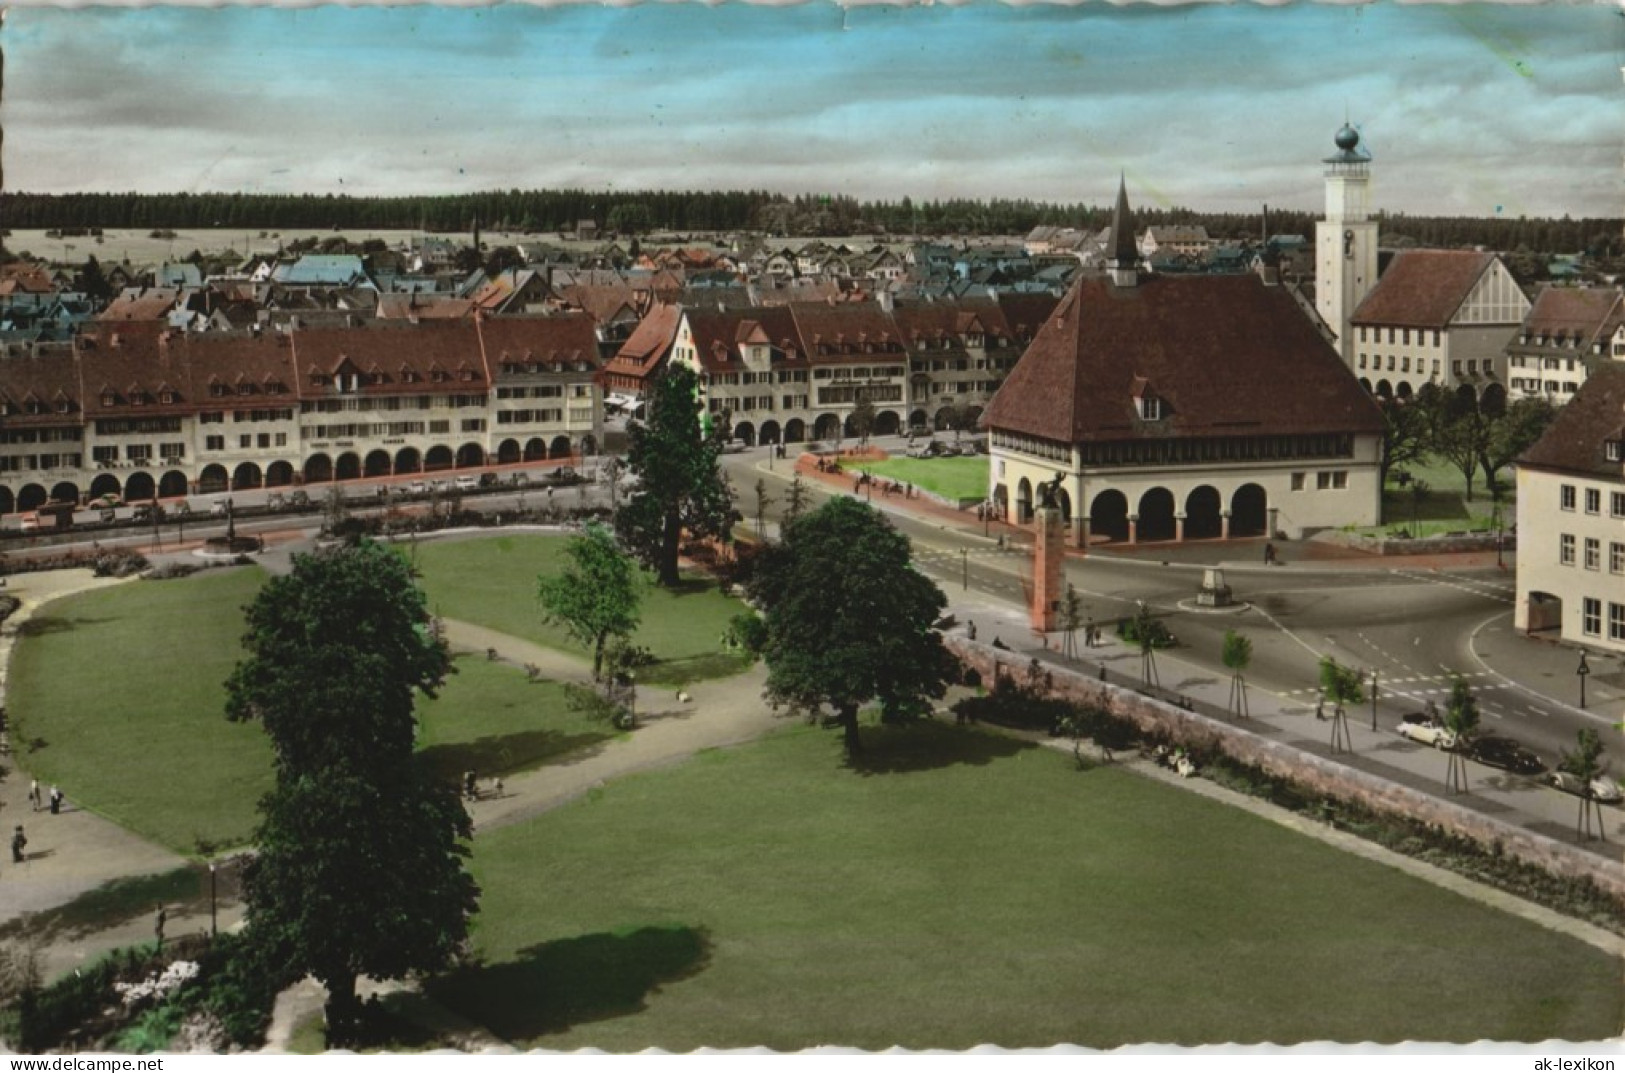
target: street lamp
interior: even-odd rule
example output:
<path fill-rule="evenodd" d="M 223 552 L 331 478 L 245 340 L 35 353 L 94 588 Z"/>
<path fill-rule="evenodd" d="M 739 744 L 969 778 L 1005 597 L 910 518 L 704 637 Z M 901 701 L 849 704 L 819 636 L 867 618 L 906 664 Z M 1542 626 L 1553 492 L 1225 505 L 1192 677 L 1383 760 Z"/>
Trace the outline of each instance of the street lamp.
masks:
<path fill-rule="evenodd" d="M 1581 651 L 1579 659 L 1579 663 L 1575 672 L 1579 680 L 1579 705 L 1581 709 L 1586 709 L 1586 679 L 1590 672 L 1585 652 Z"/>
<path fill-rule="evenodd" d="M 217 871 L 215 862 L 210 861 L 208 867 L 210 879 L 211 939 L 217 937 Z"/>
<path fill-rule="evenodd" d="M 962 563 L 962 589 L 968 592 L 968 549 L 961 549 Z"/>
<path fill-rule="evenodd" d="M 1371 728 L 1374 732 L 1378 729 L 1377 716 L 1378 686 L 1378 672 L 1374 667 L 1371 672 L 1371 715 L 1372 717 Z"/>

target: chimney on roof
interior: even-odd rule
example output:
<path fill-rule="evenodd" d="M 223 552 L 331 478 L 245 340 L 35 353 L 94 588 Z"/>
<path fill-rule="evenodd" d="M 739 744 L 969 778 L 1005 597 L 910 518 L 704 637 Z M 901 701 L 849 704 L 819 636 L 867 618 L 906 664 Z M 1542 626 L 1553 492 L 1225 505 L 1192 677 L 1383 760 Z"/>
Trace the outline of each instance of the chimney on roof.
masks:
<path fill-rule="evenodd" d="M 892 293 L 888 290 L 882 289 L 877 292 L 876 296 L 880 309 L 888 314 L 893 312 L 894 308 L 894 299 Z"/>

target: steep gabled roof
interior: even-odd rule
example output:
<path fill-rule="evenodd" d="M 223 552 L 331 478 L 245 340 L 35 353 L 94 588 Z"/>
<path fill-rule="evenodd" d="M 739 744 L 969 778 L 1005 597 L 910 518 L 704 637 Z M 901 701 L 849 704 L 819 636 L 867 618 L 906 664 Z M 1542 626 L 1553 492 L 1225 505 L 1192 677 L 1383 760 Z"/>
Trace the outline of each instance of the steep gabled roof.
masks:
<path fill-rule="evenodd" d="M 1352 324 L 1434 329 L 1445 329 L 1470 296 L 1475 286 L 1495 261 L 1495 254 L 1472 251 L 1433 250 L 1404 250 L 1396 255 L 1372 291 L 1358 307 L 1351 320 Z"/>
<path fill-rule="evenodd" d="M 748 342 L 765 343 L 783 351 L 774 362 L 775 368 L 805 367 L 806 357 L 797 338 L 795 321 L 788 307 L 720 310 L 696 307 L 684 310 L 701 367 L 708 373 L 743 370 L 740 347 Z"/>
<path fill-rule="evenodd" d="M 683 313 L 681 306 L 658 303 L 639 323 L 617 352 L 605 366 L 605 373 L 644 378 L 652 374 L 670 351 Z"/>
<path fill-rule="evenodd" d="M 1518 459 L 1518 466 L 1577 474 L 1603 476 L 1619 481 L 1625 476 L 1625 468 L 1620 461 L 1609 461 L 1604 452 L 1604 441 L 1625 439 L 1625 364 L 1605 362 L 1596 366 L 1569 402 L 1562 407 L 1553 423 L 1536 443 Z"/>
<path fill-rule="evenodd" d="M 1080 280 L 1054 310 L 988 406 L 986 423 L 992 427 L 1064 443 L 1189 436 L 1380 432 L 1381 420 L 1375 404 L 1284 288 L 1268 286 L 1250 275 L 1153 277 L 1122 288 L 1099 276 Z M 1138 420 L 1133 394 L 1136 378 L 1144 378 L 1172 412 L 1154 426 Z"/>
<path fill-rule="evenodd" d="M 1523 323 L 1523 331 L 1532 337 L 1556 337 L 1577 338 L 1585 345 L 1604 335 L 1610 335 L 1618 325 L 1625 302 L 1619 290 L 1610 288 L 1549 286 L 1540 291 Z"/>
<path fill-rule="evenodd" d="M 558 315 L 522 315 L 499 317 L 479 317 L 476 324 L 485 360 L 494 377 L 501 379 L 505 366 L 537 363 L 551 371 L 561 365 L 568 369 L 584 362 L 594 370 L 600 367 L 594 320 L 583 312 Z"/>

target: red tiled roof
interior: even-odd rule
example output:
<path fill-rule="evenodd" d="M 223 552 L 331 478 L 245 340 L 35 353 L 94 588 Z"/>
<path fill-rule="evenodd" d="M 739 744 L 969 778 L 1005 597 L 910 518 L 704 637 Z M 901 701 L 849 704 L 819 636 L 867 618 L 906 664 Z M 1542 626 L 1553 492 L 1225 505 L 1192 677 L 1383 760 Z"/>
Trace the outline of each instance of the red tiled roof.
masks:
<path fill-rule="evenodd" d="M 1496 259 L 1494 254 L 1469 251 L 1428 250 L 1404 250 L 1395 256 L 1375 287 L 1358 307 L 1351 320 L 1352 324 L 1438 329 L 1447 327 L 1480 279 Z"/>
<path fill-rule="evenodd" d="M 670 350 L 683 312 L 680 306 L 659 303 L 643 318 L 617 352 L 604 367 L 604 374 L 643 379 L 653 374 Z"/>
<path fill-rule="evenodd" d="M 809 362 L 813 364 L 859 364 L 879 359 L 900 360 L 905 357 L 904 342 L 898 327 L 891 315 L 872 302 L 829 304 L 796 302 L 789 306 Z"/>
<path fill-rule="evenodd" d="M 1557 336 L 1560 332 L 1569 337 L 1578 337 L 1589 344 L 1605 331 L 1610 335 L 1620 319 L 1622 304 L 1621 292 L 1617 289 L 1585 287 L 1546 287 L 1541 290 L 1524 320 L 1523 330 L 1531 336 Z"/>
<path fill-rule="evenodd" d="M 113 300 L 97 319 L 104 322 L 121 321 L 153 321 L 165 319 L 181 295 L 179 290 L 170 288 L 150 288 L 137 293 L 120 295 Z"/>
<path fill-rule="evenodd" d="M 702 368 L 707 373 L 744 370 L 739 347 L 748 339 L 757 338 L 786 353 L 774 361 L 775 368 L 805 367 L 806 361 L 797 337 L 795 321 L 787 307 L 769 307 L 753 309 L 719 310 L 695 307 L 684 311 Z"/>
<path fill-rule="evenodd" d="M 379 297 L 377 315 L 380 319 L 389 319 L 414 321 L 432 319 L 454 319 L 466 317 L 472 313 L 475 303 L 470 299 L 444 295 L 384 294 Z"/>
<path fill-rule="evenodd" d="M 483 346 L 485 360 L 493 376 L 501 380 L 506 365 L 541 365 L 543 371 L 565 371 L 584 361 L 595 371 L 600 366 L 594 320 L 584 312 L 560 315 L 528 315 L 497 317 L 480 317 L 477 321 L 477 334 Z"/>
<path fill-rule="evenodd" d="M 1620 481 L 1625 470 L 1621 462 L 1606 460 L 1604 441 L 1625 436 L 1625 364 L 1606 362 L 1597 365 L 1567 404 L 1561 407 L 1555 420 L 1543 435 L 1517 462 L 1520 467 L 1608 477 Z"/>
<path fill-rule="evenodd" d="M 1151 276 L 1132 288 L 1115 287 L 1104 277 L 1084 277 L 1063 299 L 988 405 L 987 425 L 1063 443 L 1226 434 L 1375 433 L 1382 427 L 1376 406 L 1284 287 L 1268 286 L 1251 274 L 1228 276 Z M 1155 424 L 1139 421 L 1134 403 L 1134 383 L 1142 377 L 1172 413 Z"/>
<path fill-rule="evenodd" d="M 76 426 L 81 423 L 81 362 L 78 354 L 44 353 L 28 352 L 0 361 L 0 399 L 10 411 L 2 420 L 6 428 L 31 428 L 68 425 Z M 36 414 L 27 413 L 30 401 L 41 411 Z M 67 402 L 67 413 L 57 413 L 60 402 Z"/>
<path fill-rule="evenodd" d="M 362 329 L 335 327 L 304 328 L 291 332 L 299 395 L 303 397 L 322 396 L 334 390 L 330 382 L 317 384 L 315 377 L 331 377 L 341 372 L 367 374 L 376 370 L 383 382 L 360 384 L 361 395 L 421 394 L 432 390 L 474 393 L 486 392 L 489 382 L 476 329 L 471 320 L 429 322 L 418 325 Z"/>

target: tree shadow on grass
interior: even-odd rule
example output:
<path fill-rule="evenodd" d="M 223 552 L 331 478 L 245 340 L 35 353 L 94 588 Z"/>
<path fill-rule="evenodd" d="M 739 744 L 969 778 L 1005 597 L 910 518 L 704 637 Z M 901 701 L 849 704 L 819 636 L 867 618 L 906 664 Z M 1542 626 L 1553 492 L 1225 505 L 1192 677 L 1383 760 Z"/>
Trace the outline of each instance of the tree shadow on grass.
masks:
<path fill-rule="evenodd" d="M 864 776 L 929 771 L 961 764 L 982 766 L 1038 747 L 1005 735 L 923 722 L 910 725 L 864 727 L 862 735 L 862 754 L 846 764 L 850 769 Z"/>
<path fill-rule="evenodd" d="M 440 744 L 424 749 L 421 754 L 424 762 L 439 776 L 455 779 L 470 770 L 482 777 L 507 775 L 529 770 L 565 756 L 573 762 L 597 754 L 604 744 L 616 736 L 615 731 L 607 725 L 603 729 L 571 734 L 548 730 L 533 730 L 514 734 L 486 736 L 472 741 Z"/>
<path fill-rule="evenodd" d="M 20 637 L 35 637 L 53 634 L 70 632 L 83 627 L 99 625 L 114 621 L 110 618 L 104 618 L 84 616 L 62 616 L 40 615 L 31 618 L 19 624 L 17 631 Z"/>
<path fill-rule="evenodd" d="M 662 986 L 694 976 L 708 967 L 712 945 L 706 929 L 677 925 L 643 927 L 550 941 L 521 950 L 515 959 L 495 965 L 465 968 L 429 983 L 429 995 L 454 1012 L 482 1024 L 502 1039 L 519 1043 L 581 1024 L 634 1014 L 646 1009 L 646 999 Z"/>
<path fill-rule="evenodd" d="M 680 687 L 696 682 L 732 676 L 741 673 L 751 665 L 750 657 L 737 653 L 716 652 L 678 659 L 661 660 L 639 672 L 639 682 L 650 685 Z"/>
<path fill-rule="evenodd" d="M 50 941 L 60 937 L 75 939 L 153 914 L 161 904 L 173 910 L 177 905 L 207 905 L 207 871 L 193 866 L 186 866 L 168 872 L 114 879 L 83 893 L 61 905 L 9 921 L 0 927 L 0 941 L 22 938 Z"/>
<path fill-rule="evenodd" d="M 683 576 L 675 586 L 661 588 L 663 591 L 675 597 L 681 597 L 695 595 L 701 595 L 716 590 L 717 582 L 709 578 L 692 576 Z"/>

